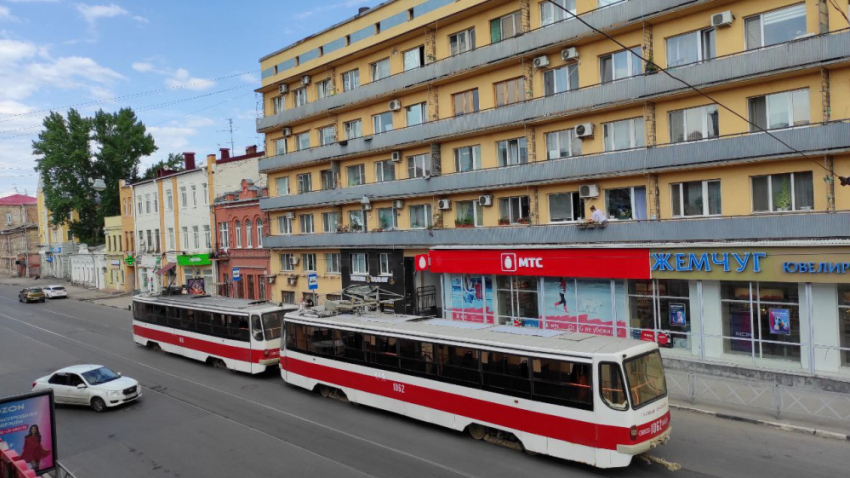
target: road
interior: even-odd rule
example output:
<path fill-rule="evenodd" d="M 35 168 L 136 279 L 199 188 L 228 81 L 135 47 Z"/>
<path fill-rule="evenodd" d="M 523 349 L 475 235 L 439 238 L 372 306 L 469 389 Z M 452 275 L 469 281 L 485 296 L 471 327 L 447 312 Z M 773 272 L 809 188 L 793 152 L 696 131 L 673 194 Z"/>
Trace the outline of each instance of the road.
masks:
<path fill-rule="evenodd" d="M 86 408 L 57 407 L 59 460 L 79 478 L 116 477 L 262 477 L 266 476 L 309 477 L 515 477 L 753 477 L 846 476 L 850 443 L 802 435 L 673 410 L 671 442 L 652 454 L 683 465 L 676 473 L 661 466 L 635 462 L 628 469 L 600 470 L 547 457 L 535 457 L 473 440 L 460 433 L 428 425 L 391 414 L 328 399 L 285 385 L 277 374 L 255 377 L 215 369 L 204 364 L 138 347 L 132 342 L 130 312 L 69 299 L 41 304 L 19 304 L 16 299 L 17 287 L 0 286 L 0 396 L 28 392 L 33 379 L 70 364 L 97 362 L 141 381 L 144 396 L 134 404 L 98 415 Z"/>

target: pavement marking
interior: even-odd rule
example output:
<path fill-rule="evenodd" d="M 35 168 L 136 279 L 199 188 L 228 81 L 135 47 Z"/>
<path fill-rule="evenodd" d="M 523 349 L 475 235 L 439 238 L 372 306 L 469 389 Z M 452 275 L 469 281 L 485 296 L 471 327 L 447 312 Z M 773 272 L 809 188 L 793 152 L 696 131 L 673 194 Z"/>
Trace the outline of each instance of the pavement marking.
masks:
<path fill-rule="evenodd" d="M 230 397 L 310 424 L 342 435 L 401 455 L 436 467 L 455 474 L 469 478 L 477 478 L 476 476 L 415 455 L 350 433 L 334 427 L 317 422 L 313 420 L 248 399 L 174 374 L 144 363 L 131 360 L 119 354 L 102 349 L 92 345 L 55 332 L 0 313 L 0 317 L 4 317 L 27 326 L 95 350 L 160 373 Z M 239 423 L 227 417 L 207 410 L 208 413 L 212 413 L 225 419 Z M 316 455 L 316 451 L 304 450 Z M 162 393 L 147 387 L 143 387 L 155 392 Z M 301 446 L 289 443 L 293 446 L 300 448 Z M 326 457 L 322 457 L 330 461 L 335 461 Z M 257 430 L 260 433 L 268 435 L 267 433 Z M 169 397 L 181 401 L 175 397 Z M 200 409 L 205 409 L 195 406 Z"/>

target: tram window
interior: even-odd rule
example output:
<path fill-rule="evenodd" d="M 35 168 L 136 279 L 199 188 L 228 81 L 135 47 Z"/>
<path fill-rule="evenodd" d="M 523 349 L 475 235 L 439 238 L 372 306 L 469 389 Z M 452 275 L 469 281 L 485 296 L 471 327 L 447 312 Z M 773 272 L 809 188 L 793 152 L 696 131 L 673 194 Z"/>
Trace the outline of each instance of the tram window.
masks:
<path fill-rule="evenodd" d="M 482 351 L 481 356 L 482 375 L 484 388 L 496 392 L 514 396 L 529 397 L 531 393 L 531 385 L 527 357 L 496 352 Z"/>
<path fill-rule="evenodd" d="M 253 315 L 251 318 L 252 330 L 251 332 L 254 340 L 257 341 L 263 341 L 263 330 L 261 321 L 259 316 Z"/>
<path fill-rule="evenodd" d="M 593 410 L 591 364 L 575 363 L 557 360 L 535 358 L 532 362 L 533 384 L 533 400 L 589 410 Z"/>
<path fill-rule="evenodd" d="M 195 327 L 198 332 L 203 334 L 212 335 L 212 324 L 217 318 L 221 314 L 211 313 L 206 313 L 198 316 L 196 322 Z"/>
<path fill-rule="evenodd" d="M 355 362 L 361 362 L 364 360 L 363 341 L 363 334 L 351 331 L 344 331 L 340 330 L 340 337 L 342 344 L 342 348 L 340 356 L 343 360 Z"/>
<path fill-rule="evenodd" d="M 190 311 L 182 318 L 181 325 L 184 330 L 196 330 L 196 324 L 201 321 L 202 321 L 204 317 L 210 317 L 212 313 L 204 311 Z"/>
<path fill-rule="evenodd" d="M 296 338 L 297 334 L 296 330 L 302 326 L 294 324 L 290 322 L 285 324 L 286 329 L 285 336 L 285 346 L 287 350 L 297 351 Z"/>
<path fill-rule="evenodd" d="M 162 315 L 164 315 L 169 318 L 179 318 L 181 313 L 182 309 L 175 307 L 161 306 L 163 310 Z"/>
<path fill-rule="evenodd" d="M 366 362 L 377 365 L 379 368 L 397 370 L 399 367 L 399 360 L 397 346 L 397 339 L 393 337 L 382 336 L 378 335 L 366 334 L 363 341 Z"/>
<path fill-rule="evenodd" d="M 333 333 L 332 329 L 314 327 L 309 337 L 308 352 L 316 355 L 330 357 L 334 357 L 334 344 Z"/>
<path fill-rule="evenodd" d="M 415 374 L 436 375 L 436 367 L 434 361 L 434 345 L 431 343 L 400 339 L 399 343 L 400 367 L 403 371 L 410 372 Z"/>
<path fill-rule="evenodd" d="M 248 318 L 243 316 L 228 316 L 228 326 L 229 334 L 232 339 L 246 342 L 250 340 L 250 335 Z"/>
<path fill-rule="evenodd" d="M 469 385 L 469 384 L 480 385 L 479 357 L 477 350 L 469 348 L 445 345 L 440 344 L 438 348 L 439 375 L 448 381 L 454 381 Z"/>
<path fill-rule="evenodd" d="M 134 317 L 135 320 L 143 322 L 149 322 L 148 312 L 147 309 L 148 309 L 147 304 L 140 302 L 135 302 L 133 307 Z"/>
<path fill-rule="evenodd" d="M 600 395 L 607 406 L 615 410 L 626 410 L 628 407 L 623 379 L 621 374 L 619 365 L 612 363 L 604 363 L 600 365 Z"/>
<path fill-rule="evenodd" d="M 225 338 L 228 336 L 227 323 L 227 316 L 223 314 L 213 314 L 210 327 L 210 335 L 218 337 Z"/>

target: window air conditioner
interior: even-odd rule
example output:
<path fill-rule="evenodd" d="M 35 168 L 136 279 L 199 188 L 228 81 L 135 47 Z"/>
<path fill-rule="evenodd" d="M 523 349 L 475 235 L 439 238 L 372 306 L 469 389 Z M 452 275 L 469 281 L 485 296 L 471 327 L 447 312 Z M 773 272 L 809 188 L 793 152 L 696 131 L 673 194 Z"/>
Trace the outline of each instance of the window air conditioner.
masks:
<path fill-rule="evenodd" d="M 400 110 L 402 105 L 401 104 L 400 100 L 391 100 L 389 103 L 389 109 L 392 111 L 398 111 Z"/>
<path fill-rule="evenodd" d="M 711 27 L 719 27 L 730 26 L 734 20 L 734 16 L 732 15 L 731 11 L 726 11 L 719 13 L 711 15 Z"/>
<path fill-rule="evenodd" d="M 575 133 L 576 137 L 581 138 L 588 138 L 594 135 L 594 123 L 586 123 L 584 124 L 580 124 L 575 127 Z"/>
<path fill-rule="evenodd" d="M 478 201 L 481 206 L 483 206 L 487 207 L 492 206 L 493 202 L 493 196 L 491 195 L 481 195 L 483 196 L 479 196 Z"/>
<path fill-rule="evenodd" d="M 392 207 L 395 209 L 402 209 L 404 206 L 404 201 L 402 200 L 394 200 L 392 203 Z"/>
<path fill-rule="evenodd" d="M 305 86 L 310 84 L 311 80 L 311 77 L 308 75 L 303 75 L 301 79 L 301 84 Z"/>
<path fill-rule="evenodd" d="M 402 155 L 401 151 L 393 151 L 391 154 L 391 161 L 396 162 L 400 162 L 402 159 Z"/>
<path fill-rule="evenodd" d="M 284 137 L 288 137 L 292 135 L 292 129 L 289 127 L 285 127 L 282 129 L 282 133 Z"/>
<path fill-rule="evenodd" d="M 440 199 L 438 202 L 438 209 L 441 210 L 450 210 L 451 208 L 451 200 L 449 199 Z"/>
<path fill-rule="evenodd" d="M 599 196 L 599 189 L 597 185 L 593 184 L 589 185 L 584 185 L 580 186 L 579 191 L 579 196 L 582 198 L 595 198 Z"/>
<path fill-rule="evenodd" d="M 548 56 L 545 55 L 534 58 L 533 62 L 533 66 L 538 69 L 543 68 L 549 66 L 549 60 Z"/>
<path fill-rule="evenodd" d="M 287 278 L 287 282 L 288 284 L 293 286 L 297 284 L 298 277 L 296 276 L 292 276 Z"/>
<path fill-rule="evenodd" d="M 577 48 L 573 47 L 569 47 L 561 51 L 561 56 L 564 61 L 578 59 L 579 55 Z"/>
<path fill-rule="evenodd" d="M 284 217 L 288 219 L 294 219 L 295 216 L 294 213 L 290 212 L 288 212 L 284 214 Z"/>
<path fill-rule="evenodd" d="M 270 284 L 274 284 L 275 282 L 276 276 L 267 276 L 267 283 Z"/>
<path fill-rule="evenodd" d="M 290 260 L 290 264 L 294 266 L 299 264 L 299 259 L 297 256 L 293 255 Z"/>
<path fill-rule="evenodd" d="M 288 93 L 289 91 L 289 89 L 288 84 L 283 83 L 285 84 L 279 84 L 279 93 L 283 95 Z"/>

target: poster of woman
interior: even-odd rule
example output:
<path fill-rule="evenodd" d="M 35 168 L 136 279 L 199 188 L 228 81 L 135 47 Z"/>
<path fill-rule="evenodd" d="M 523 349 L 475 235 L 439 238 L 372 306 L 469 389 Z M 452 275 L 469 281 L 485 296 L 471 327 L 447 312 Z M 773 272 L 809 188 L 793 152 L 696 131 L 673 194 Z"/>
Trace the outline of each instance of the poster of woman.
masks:
<path fill-rule="evenodd" d="M 790 313 L 789 309 L 777 309 L 771 308 L 769 311 L 769 320 L 771 333 L 781 335 L 790 335 Z"/>
<path fill-rule="evenodd" d="M 0 401 L 0 441 L 16 453 L 39 475 L 54 469 L 56 457 L 56 440 L 54 424 L 53 401 L 52 392 L 39 392 L 39 393 L 10 397 Z"/>

